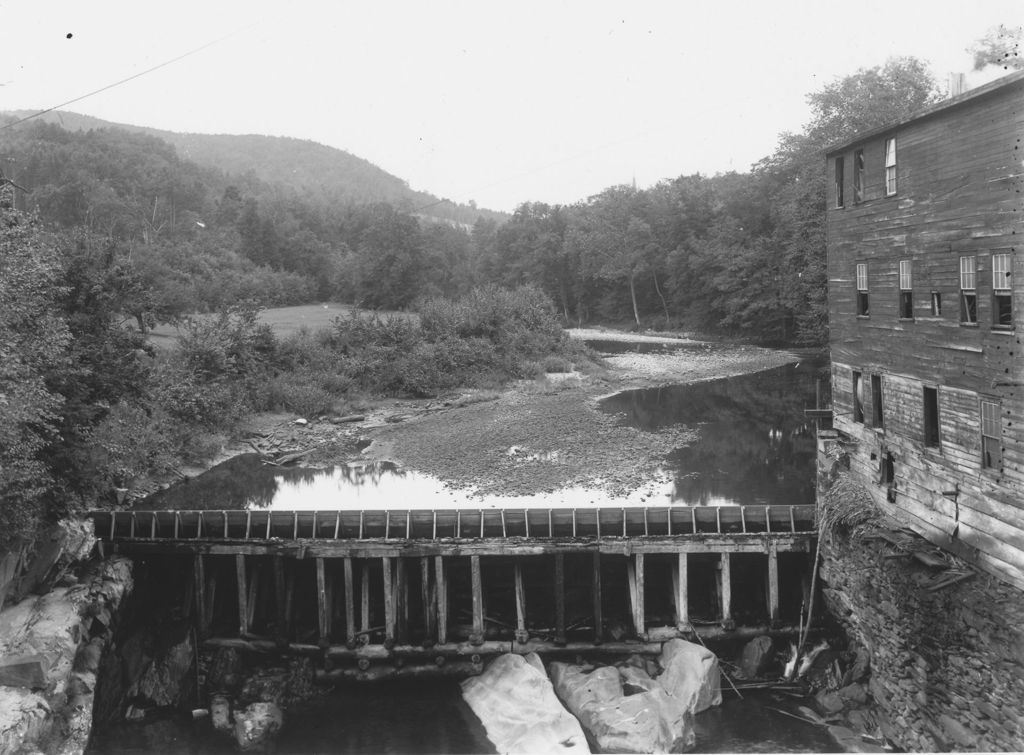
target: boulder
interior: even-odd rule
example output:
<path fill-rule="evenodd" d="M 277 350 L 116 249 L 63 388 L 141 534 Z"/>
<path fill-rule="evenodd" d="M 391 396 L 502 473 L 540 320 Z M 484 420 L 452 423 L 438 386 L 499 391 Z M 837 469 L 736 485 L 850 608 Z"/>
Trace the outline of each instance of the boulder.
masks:
<path fill-rule="evenodd" d="M 463 697 L 484 725 L 489 739 L 501 753 L 590 753 L 587 741 L 578 721 L 570 715 L 560 703 L 537 655 L 532 653 L 525 656 L 510 654 L 500 656 L 487 666 L 483 674 L 467 679 L 462 683 Z"/>
<path fill-rule="evenodd" d="M 738 663 L 740 677 L 749 679 L 758 677 L 766 671 L 772 660 L 773 643 L 770 637 L 763 635 L 750 640 L 744 647 Z"/>
<path fill-rule="evenodd" d="M 27 655 L 11 656 L 4 658 L 0 658 L 0 685 L 33 689 L 43 689 L 46 685 L 46 673 L 50 665 L 49 659 L 40 654 L 31 654 Z"/>
<path fill-rule="evenodd" d="M 195 653 L 191 633 L 184 633 L 183 637 L 166 648 L 156 652 L 155 657 L 138 679 L 132 690 L 134 694 L 159 706 L 172 706 L 177 705 L 192 692 L 185 686 L 192 672 Z"/>
<path fill-rule="evenodd" d="M 717 657 L 705 647 L 679 639 L 672 639 L 665 643 L 659 660 L 664 671 L 658 678 L 658 682 L 670 696 L 677 699 L 688 712 L 696 714 L 710 707 L 720 705 L 722 701 L 721 688 L 721 678 Z"/>
<path fill-rule="evenodd" d="M 228 697 L 224 695 L 213 695 L 210 702 L 210 717 L 213 728 L 218 731 L 229 732 L 233 729 L 233 725 L 231 715 L 231 706 Z"/>
<path fill-rule="evenodd" d="M 278 732 L 283 724 L 283 712 L 276 704 L 267 702 L 256 702 L 241 710 L 235 712 L 234 736 L 239 749 L 244 752 L 260 751 L 266 749 Z"/>
<path fill-rule="evenodd" d="M 550 670 L 555 690 L 571 712 L 578 718 L 601 752 L 636 753 L 659 753 L 685 750 L 693 745 L 695 737 L 689 714 L 673 700 L 642 670 L 632 665 L 621 670 L 611 667 L 601 667 L 587 674 L 577 666 L 561 663 L 551 663 Z M 626 691 L 636 691 L 625 695 L 622 674 L 626 674 Z"/>

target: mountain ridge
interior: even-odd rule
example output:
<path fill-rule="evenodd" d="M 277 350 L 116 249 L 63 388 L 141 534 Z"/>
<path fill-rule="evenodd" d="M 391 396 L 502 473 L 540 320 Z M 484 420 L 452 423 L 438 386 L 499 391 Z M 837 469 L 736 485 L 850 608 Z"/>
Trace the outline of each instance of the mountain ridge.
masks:
<path fill-rule="evenodd" d="M 501 223 L 510 216 L 506 213 L 454 202 L 423 191 L 413 190 L 405 180 L 348 151 L 310 140 L 293 137 L 255 134 L 209 134 L 173 131 L 110 121 L 70 111 L 54 110 L 32 118 L 57 125 L 70 131 L 87 131 L 91 129 L 116 129 L 153 136 L 173 146 L 181 158 L 237 176 L 251 174 L 268 183 L 278 183 L 300 191 L 317 191 L 337 202 L 362 203 L 386 202 L 405 212 L 470 228 L 480 217 Z M 0 112 L 0 117 L 24 118 L 33 115 L 37 111 L 12 110 Z"/>

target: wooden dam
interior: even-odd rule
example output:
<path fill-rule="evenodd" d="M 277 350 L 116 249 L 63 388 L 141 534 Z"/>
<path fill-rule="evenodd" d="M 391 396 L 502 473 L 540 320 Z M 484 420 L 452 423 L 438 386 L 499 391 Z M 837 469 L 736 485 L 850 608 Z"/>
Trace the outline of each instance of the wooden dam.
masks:
<path fill-rule="evenodd" d="M 306 654 L 323 658 L 322 674 L 329 678 L 366 678 L 416 672 L 416 667 L 448 674 L 479 670 L 485 656 L 508 652 L 615 653 L 656 652 L 669 637 L 724 638 L 795 632 L 805 606 L 816 530 L 814 506 L 770 506 L 293 511 L 263 509 L 89 512 L 103 548 L 161 568 L 170 599 L 181 602 L 205 646 Z"/>

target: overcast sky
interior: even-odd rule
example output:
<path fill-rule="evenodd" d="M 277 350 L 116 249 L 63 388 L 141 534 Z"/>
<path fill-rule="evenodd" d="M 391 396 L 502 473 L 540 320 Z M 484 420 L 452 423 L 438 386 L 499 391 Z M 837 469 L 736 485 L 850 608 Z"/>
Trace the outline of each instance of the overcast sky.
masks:
<path fill-rule="evenodd" d="M 184 0 L 161 4 L 99 0 L 0 0 L 0 109 L 45 109 L 208 45 L 181 60 L 67 107 L 71 110 L 114 121 L 180 131 L 282 135 L 315 140 L 357 154 L 407 181 L 414 189 L 508 211 L 524 200 L 568 204 L 633 178 L 642 187 L 682 174 L 742 171 L 773 150 L 779 132 L 799 129 L 809 116 L 804 95 L 860 68 L 881 64 L 890 55 L 912 55 L 928 61 L 944 82 L 948 71 L 971 71 L 966 48 L 994 24 L 1020 25 L 1024 20 L 1023 0 L 864 0 L 854 5 L 826 2 L 644 2 L 640 0 L 513 2 L 425 0 L 347 2 Z"/>

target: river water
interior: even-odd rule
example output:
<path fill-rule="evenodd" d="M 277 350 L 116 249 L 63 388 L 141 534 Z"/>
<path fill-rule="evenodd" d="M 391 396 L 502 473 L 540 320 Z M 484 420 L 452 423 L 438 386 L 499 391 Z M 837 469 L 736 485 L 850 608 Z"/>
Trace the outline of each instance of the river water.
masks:
<path fill-rule="evenodd" d="M 698 441 L 675 451 L 664 462 L 665 478 L 647 504 L 718 505 L 758 503 L 798 504 L 814 501 L 814 430 L 803 411 L 815 405 L 815 383 L 826 363 L 812 359 L 774 370 L 694 385 L 625 392 L 604 400 L 602 409 L 643 430 L 653 431 L 670 424 L 683 424 L 698 431 Z M 627 505 L 633 501 L 602 499 L 599 491 L 583 489 L 510 502 L 508 498 L 489 500 L 446 488 L 442 481 L 385 463 L 357 463 L 324 470 L 265 467 L 254 453 L 230 460 L 195 479 L 149 497 L 139 508 L 278 508 L 285 509 L 376 508 L 419 500 L 425 507 L 482 506 Z M 465 704 L 456 681 L 415 679 L 339 687 L 290 711 L 276 751 L 283 753 L 470 753 L 494 751 L 476 717 Z M 696 716 L 697 752 L 836 752 L 836 744 L 823 728 L 797 721 L 778 711 L 793 711 L 798 701 L 772 692 L 749 693 L 742 701 L 728 690 L 723 705 Z M 234 753 L 232 741 L 213 733 L 207 721 L 169 715 L 155 721 L 121 724 L 95 733 L 90 753 Z"/>

